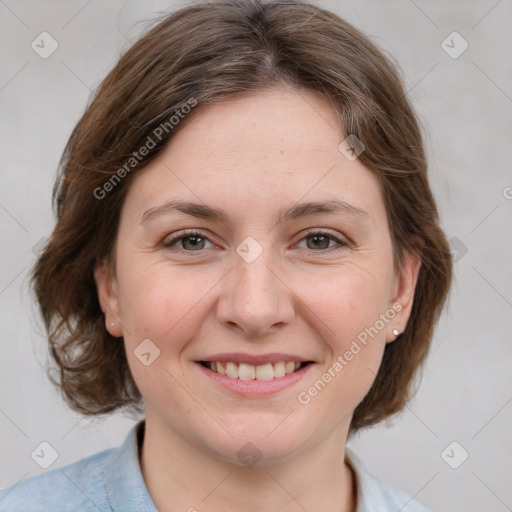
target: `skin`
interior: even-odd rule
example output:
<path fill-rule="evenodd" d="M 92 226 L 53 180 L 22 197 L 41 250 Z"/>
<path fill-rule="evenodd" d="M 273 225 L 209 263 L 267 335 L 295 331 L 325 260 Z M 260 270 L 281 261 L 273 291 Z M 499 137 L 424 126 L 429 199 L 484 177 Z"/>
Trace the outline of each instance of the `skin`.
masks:
<path fill-rule="evenodd" d="M 317 92 L 274 89 L 196 109 L 160 155 L 134 177 L 122 209 L 115 251 L 115 272 L 103 263 L 94 272 L 108 332 L 124 339 L 129 366 L 146 403 L 146 431 L 140 461 L 146 485 L 159 511 L 294 511 L 354 512 L 357 498 L 352 490 L 354 476 L 343 458 L 352 413 L 368 391 L 379 368 L 385 345 L 395 340 L 394 329 L 403 332 L 409 317 L 420 263 L 415 256 L 406 253 L 402 269 L 395 271 L 386 210 L 378 178 L 357 159 L 351 162 L 337 149 L 344 136 L 331 103 Z M 240 397 L 220 388 L 199 371 L 196 361 L 218 352 L 290 353 L 316 362 L 298 383 L 267 397 Z M 298 402 L 297 393 L 308 389 L 350 346 L 353 340 L 397 302 L 403 308 L 306 406 Z M 366 215 L 321 213 L 276 224 L 277 210 L 305 201 L 324 201 L 335 197 L 365 211 Z M 144 212 L 171 199 L 189 200 L 224 209 L 232 225 L 209 219 L 201 219 L 179 212 L 161 215 L 141 224 Z M 257 240 L 264 252 L 249 264 L 235 250 L 248 235 Z M 160 356 L 146 367 L 133 353 L 144 339 L 149 339 L 160 349 Z M 180 239 L 171 248 L 162 245 L 184 228 L 203 231 L 203 241 L 193 246 L 190 239 Z M 237 452 L 250 441 L 262 456 L 256 465 L 250 468 L 237 458 Z M 314 230 L 328 229 L 333 236 L 315 246 Z M 348 246 L 339 245 L 334 239 L 349 242 Z"/>

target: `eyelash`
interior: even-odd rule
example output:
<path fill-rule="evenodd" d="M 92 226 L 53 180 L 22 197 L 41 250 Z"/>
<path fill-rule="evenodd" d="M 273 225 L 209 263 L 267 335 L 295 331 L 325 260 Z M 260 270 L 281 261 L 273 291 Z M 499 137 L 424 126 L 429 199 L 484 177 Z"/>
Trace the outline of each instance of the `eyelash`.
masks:
<path fill-rule="evenodd" d="M 328 231 L 323 229 L 318 229 L 306 233 L 299 241 L 300 242 L 305 239 L 315 236 L 321 236 L 328 237 L 329 239 L 338 243 L 339 247 L 324 249 L 320 250 L 306 249 L 308 251 L 314 253 L 320 253 L 320 254 L 334 250 L 338 250 L 349 247 L 349 243 L 341 240 Z M 212 243 L 206 234 L 200 231 L 188 230 L 184 230 L 171 239 L 163 243 L 163 246 L 168 249 L 178 252 L 194 253 L 195 252 L 204 252 L 202 251 L 192 251 L 180 248 L 178 249 L 172 247 L 175 243 L 183 239 L 190 237 L 198 236 L 207 240 Z"/>

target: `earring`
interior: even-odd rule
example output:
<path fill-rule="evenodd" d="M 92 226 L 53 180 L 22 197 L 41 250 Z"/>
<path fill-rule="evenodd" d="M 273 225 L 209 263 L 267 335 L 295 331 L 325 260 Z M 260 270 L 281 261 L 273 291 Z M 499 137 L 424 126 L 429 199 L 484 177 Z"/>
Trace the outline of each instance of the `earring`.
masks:
<path fill-rule="evenodd" d="M 111 322 L 110 326 L 111 324 L 111 327 L 114 327 L 115 323 L 114 325 L 114 322 Z"/>
<path fill-rule="evenodd" d="M 393 335 L 397 336 L 401 333 L 397 330 L 399 329 L 394 329 L 393 331 Z"/>

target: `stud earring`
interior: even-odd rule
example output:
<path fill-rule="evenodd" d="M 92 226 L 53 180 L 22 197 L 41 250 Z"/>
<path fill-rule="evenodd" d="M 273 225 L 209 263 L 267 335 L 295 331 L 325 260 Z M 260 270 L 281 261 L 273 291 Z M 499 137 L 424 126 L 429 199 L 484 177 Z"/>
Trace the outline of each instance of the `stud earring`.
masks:
<path fill-rule="evenodd" d="M 114 327 L 115 323 L 114 325 L 114 322 L 111 322 L 110 326 L 111 324 L 111 327 Z"/>
<path fill-rule="evenodd" d="M 394 329 L 393 331 L 393 335 L 397 336 L 401 333 L 396 329 Z"/>

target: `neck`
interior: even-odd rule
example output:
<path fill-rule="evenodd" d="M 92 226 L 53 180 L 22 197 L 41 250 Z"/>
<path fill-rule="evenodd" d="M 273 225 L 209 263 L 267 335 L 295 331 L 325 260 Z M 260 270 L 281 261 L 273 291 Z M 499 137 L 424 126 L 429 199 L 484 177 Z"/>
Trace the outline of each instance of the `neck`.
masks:
<path fill-rule="evenodd" d="M 264 510 L 271 512 L 296 512 L 306 510 L 320 510 L 324 512 L 354 512 L 356 508 L 355 483 L 354 474 L 343 458 L 347 433 L 334 432 L 331 437 L 307 451 L 303 451 L 285 462 L 247 467 L 223 460 L 208 451 L 203 447 L 190 444 L 173 431 L 163 422 L 153 417 L 146 417 L 143 443 L 139 453 L 141 469 L 147 487 L 158 510 L 162 512 L 181 510 L 192 512 L 238 511 L 253 512 Z"/>

